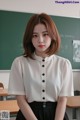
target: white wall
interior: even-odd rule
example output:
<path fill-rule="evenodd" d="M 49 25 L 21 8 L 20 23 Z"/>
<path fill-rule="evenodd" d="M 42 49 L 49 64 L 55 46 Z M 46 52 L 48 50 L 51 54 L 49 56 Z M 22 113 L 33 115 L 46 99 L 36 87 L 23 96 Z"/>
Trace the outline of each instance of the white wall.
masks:
<path fill-rule="evenodd" d="M 0 70 L 0 82 L 2 82 L 3 83 L 5 88 L 7 89 L 8 87 L 9 78 L 10 70 Z"/>
<path fill-rule="evenodd" d="M 36 13 L 45 12 L 51 15 L 65 16 L 70 17 L 80 18 L 80 3 L 75 3 L 76 4 L 70 3 L 71 4 L 67 3 L 65 4 L 57 3 L 59 4 L 55 3 L 56 0 L 0 0 L 0 10 L 5 10 L 14 11 L 27 12 Z M 57 0 L 59 1 L 73 1 L 73 0 Z M 80 0 L 75 0 L 74 1 L 78 1 L 80 2 Z"/>
<path fill-rule="evenodd" d="M 73 70 L 73 76 L 74 86 L 74 90 L 79 90 L 80 92 L 80 71 L 77 71 Z"/>
<path fill-rule="evenodd" d="M 0 10 L 4 10 L 13 11 L 23 12 L 36 13 L 45 12 L 51 15 L 62 16 L 69 17 L 80 18 L 80 4 L 67 4 L 69 3 L 65 4 L 56 4 L 55 2 L 56 0 L 0 0 Z M 0 81 L 2 81 L 3 82 L 5 87 L 7 88 L 8 87 L 9 75 L 10 70 L 9 72 L 9 70 L 5 71 L 4 69 L 4 71 L 0 70 Z M 80 71 L 73 71 L 74 81 L 74 87 L 76 91 L 76 89 L 80 90 Z M 75 0 L 73 1 L 78 1 L 80 2 L 80 1 L 80 0 Z M 68 0 L 66 1 L 70 1 L 72 0 Z M 65 1 L 63 0 L 62 0 L 60 1 Z M 61 0 L 58 0 L 59 1 Z"/>

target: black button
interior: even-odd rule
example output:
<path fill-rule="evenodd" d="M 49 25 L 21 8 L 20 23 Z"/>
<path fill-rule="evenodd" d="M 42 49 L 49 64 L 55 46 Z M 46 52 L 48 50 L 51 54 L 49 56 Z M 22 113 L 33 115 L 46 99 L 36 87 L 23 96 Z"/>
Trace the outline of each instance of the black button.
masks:
<path fill-rule="evenodd" d="M 44 62 L 45 60 L 46 59 L 41 60 Z"/>
<path fill-rule="evenodd" d="M 45 65 L 42 65 L 43 68 Z"/>
<path fill-rule="evenodd" d="M 44 88 L 42 91 L 43 92 L 45 92 Z"/>
<path fill-rule="evenodd" d="M 45 82 L 45 80 L 42 80 L 42 82 Z"/>
<path fill-rule="evenodd" d="M 42 98 L 45 99 L 45 97 Z"/>
<path fill-rule="evenodd" d="M 42 75 L 44 76 L 46 74 L 43 73 Z"/>

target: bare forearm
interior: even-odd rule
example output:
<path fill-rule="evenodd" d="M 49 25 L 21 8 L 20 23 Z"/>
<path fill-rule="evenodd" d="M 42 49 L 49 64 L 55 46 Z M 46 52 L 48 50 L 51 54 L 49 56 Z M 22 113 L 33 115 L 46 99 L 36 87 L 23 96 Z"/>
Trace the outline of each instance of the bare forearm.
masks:
<path fill-rule="evenodd" d="M 21 96 L 17 96 L 16 99 L 17 97 L 17 101 L 21 111 L 22 111 L 23 115 L 25 116 L 26 120 L 37 120 L 37 119 L 29 105 L 26 100 L 26 99 Z"/>
<path fill-rule="evenodd" d="M 66 106 L 67 98 L 65 97 L 62 101 L 61 98 L 58 102 L 56 110 L 55 119 L 56 120 L 63 120 L 66 108 Z"/>

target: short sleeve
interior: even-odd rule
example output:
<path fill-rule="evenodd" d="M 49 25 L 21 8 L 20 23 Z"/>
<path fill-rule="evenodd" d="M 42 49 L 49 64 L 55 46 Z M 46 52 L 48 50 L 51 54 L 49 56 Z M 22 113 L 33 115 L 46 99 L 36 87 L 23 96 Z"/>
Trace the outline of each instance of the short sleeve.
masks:
<path fill-rule="evenodd" d="M 25 95 L 24 86 L 24 82 L 22 76 L 22 71 L 20 58 L 19 57 L 17 58 L 13 61 L 10 73 L 9 81 L 8 90 L 9 94 L 20 95 Z"/>
<path fill-rule="evenodd" d="M 61 90 L 59 96 L 73 96 L 74 95 L 74 91 L 73 80 L 73 75 L 72 68 L 71 64 L 69 60 L 66 60 L 64 63 L 62 70 L 62 83 Z"/>

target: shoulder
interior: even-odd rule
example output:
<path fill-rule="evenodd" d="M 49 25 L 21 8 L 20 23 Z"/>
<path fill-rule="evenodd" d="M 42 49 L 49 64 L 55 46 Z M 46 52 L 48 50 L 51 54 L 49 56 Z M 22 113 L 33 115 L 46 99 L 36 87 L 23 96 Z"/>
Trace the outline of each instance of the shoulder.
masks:
<path fill-rule="evenodd" d="M 70 62 L 69 59 L 62 57 L 58 55 L 54 55 L 53 58 L 56 60 L 63 62 Z"/>
<path fill-rule="evenodd" d="M 55 57 L 53 57 L 56 62 L 61 64 L 62 65 L 66 65 L 71 66 L 71 61 L 70 63 L 69 59 L 56 55 L 53 56 Z"/>
<path fill-rule="evenodd" d="M 12 65 L 13 66 L 19 67 L 22 66 L 23 62 L 24 64 L 26 60 L 27 62 L 27 58 L 23 56 L 18 56 L 20 57 L 17 57 L 13 60 Z"/>
<path fill-rule="evenodd" d="M 18 56 L 20 57 L 16 57 L 13 61 L 13 63 L 19 63 L 24 61 L 28 59 L 27 58 L 23 56 Z"/>
<path fill-rule="evenodd" d="M 11 71 L 16 72 L 17 71 L 21 73 L 23 66 L 25 66 L 27 59 L 27 58 L 23 56 L 18 56 L 20 57 L 16 57 L 13 61 L 11 67 Z"/>

